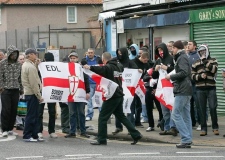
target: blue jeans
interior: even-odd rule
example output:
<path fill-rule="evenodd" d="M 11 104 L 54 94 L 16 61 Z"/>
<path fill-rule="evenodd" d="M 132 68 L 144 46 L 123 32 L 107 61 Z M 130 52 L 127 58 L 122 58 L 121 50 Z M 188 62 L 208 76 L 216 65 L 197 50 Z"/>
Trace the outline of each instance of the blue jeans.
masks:
<path fill-rule="evenodd" d="M 175 96 L 174 106 L 172 112 L 171 116 L 173 120 L 175 123 L 176 127 L 180 134 L 181 139 L 181 143 L 191 143 L 192 141 L 192 123 L 190 113 L 190 102 L 191 96 Z"/>
<path fill-rule="evenodd" d="M 176 127 L 171 117 L 171 111 L 163 105 L 161 103 L 162 114 L 163 112 L 163 118 L 165 122 L 164 123 L 164 129 L 165 131 L 169 131 L 171 127 L 172 128 L 176 128 Z"/>
<path fill-rule="evenodd" d="M 148 122 L 148 118 L 147 114 L 146 105 L 142 105 L 142 117 L 145 122 Z"/>
<path fill-rule="evenodd" d="M 209 89 L 201 90 L 197 89 L 197 97 L 199 101 L 201 116 L 201 130 L 207 132 L 207 125 L 206 121 L 207 115 L 207 101 L 209 106 L 210 112 L 212 123 L 212 129 L 215 130 L 219 129 L 218 123 L 217 112 L 217 99 L 216 88 L 214 89 Z"/>
<path fill-rule="evenodd" d="M 81 134 L 82 134 L 86 133 L 85 122 L 85 103 L 83 102 L 69 102 L 68 105 L 69 109 L 70 121 L 70 133 L 76 133 L 77 123 L 77 119 L 76 115 L 79 116 L 79 122 Z"/>
<path fill-rule="evenodd" d="M 92 98 L 94 95 L 96 88 L 96 84 L 91 84 L 90 82 L 90 97 L 88 101 L 87 108 L 88 106 L 87 110 L 87 114 L 86 117 L 90 117 L 92 120 L 94 113 L 92 101 Z"/>

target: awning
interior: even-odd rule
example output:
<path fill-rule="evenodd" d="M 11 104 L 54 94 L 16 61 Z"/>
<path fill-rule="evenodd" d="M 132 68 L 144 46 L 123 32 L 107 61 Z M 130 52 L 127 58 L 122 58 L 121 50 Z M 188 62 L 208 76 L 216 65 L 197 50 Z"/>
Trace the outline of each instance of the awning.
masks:
<path fill-rule="evenodd" d="M 110 11 L 109 12 L 99 13 L 99 15 L 98 20 L 101 21 L 105 19 L 111 18 L 116 16 L 116 12 Z"/>

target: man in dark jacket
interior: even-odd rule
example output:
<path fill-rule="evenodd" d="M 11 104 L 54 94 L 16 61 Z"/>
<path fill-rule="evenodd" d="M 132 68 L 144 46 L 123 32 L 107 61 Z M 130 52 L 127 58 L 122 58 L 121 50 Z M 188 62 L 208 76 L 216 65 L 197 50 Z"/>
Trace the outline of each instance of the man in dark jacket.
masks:
<path fill-rule="evenodd" d="M 18 135 L 18 134 L 12 131 L 14 126 L 14 124 L 16 119 L 19 96 L 23 94 L 23 89 L 21 81 L 21 65 L 17 60 L 19 56 L 19 52 L 17 48 L 12 45 L 8 47 L 8 58 L 4 59 L 0 62 L 0 90 L 2 106 L 1 117 L 1 126 L 3 134 L 2 133 L 3 137 L 7 137 L 9 133 L 10 134 Z"/>
<path fill-rule="evenodd" d="M 181 143 L 176 145 L 177 148 L 191 148 L 192 138 L 192 124 L 190 114 L 190 101 L 192 93 L 191 75 L 191 71 L 188 58 L 184 50 L 183 51 L 184 47 L 182 41 L 176 41 L 173 45 L 173 52 L 175 63 L 175 69 L 176 73 L 171 75 L 167 74 L 166 79 L 170 80 L 171 79 L 174 83 L 174 88 L 173 90 L 175 98 L 174 104 L 171 116 L 180 134 L 181 138 Z"/>
<path fill-rule="evenodd" d="M 207 45 L 200 45 L 198 49 L 198 52 L 200 59 L 195 62 L 192 66 L 192 80 L 194 80 L 196 87 L 197 98 L 199 102 L 200 109 L 201 115 L 201 131 L 200 136 L 206 136 L 207 134 L 206 112 L 207 108 L 207 101 L 208 103 L 211 117 L 212 121 L 212 128 L 215 135 L 219 135 L 219 130 L 218 132 L 219 126 L 218 127 L 217 109 L 217 105 L 216 84 L 216 77 L 218 66 L 217 60 L 215 58 L 211 58 L 209 50 Z"/>
<path fill-rule="evenodd" d="M 107 122 L 111 115 L 114 114 L 116 118 L 123 123 L 126 127 L 134 140 L 133 145 L 137 143 L 140 138 L 141 140 L 142 136 L 139 131 L 137 131 L 131 123 L 126 117 L 123 112 L 123 95 L 124 97 L 122 86 L 122 81 L 121 77 L 123 70 L 123 66 L 115 60 L 111 60 L 111 54 L 106 52 L 102 55 L 103 64 L 104 62 L 105 66 L 92 66 L 84 65 L 84 69 L 89 69 L 94 72 L 118 84 L 118 86 L 113 96 L 109 99 L 103 102 L 102 109 L 99 115 L 98 124 L 98 138 L 96 142 L 93 142 L 90 144 L 95 145 L 106 145 L 107 143 Z"/>
<path fill-rule="evenodd" d="M 154 70 L 152 76 L 153 79 L 158 79 L 159 77 L 159 73 L 158 71 L 160 68 L 167 71 L 167 73 L 173 71 L 174 67 L 173 57 L 169 54 L 169 52 L 165 43 L 162 43 L 158 45 L 155 51 L 155 54 L 159 57 L 156 61 L 154 66 L 153 67 Z M 170 110 L 163 105 L 161 104 L 162 111 L 163 115 L 164 125 L 164 131 L 163 131 L 158 134 L 163 135 L 170 135 L 177 136 L 177 130 L 175 129 L 175 125 L 171 118 L 170 117 L 171 115 Z"/>
<path fill-rule="evenodd" d="M 120 62 L 123 66 L 125 68 L 138 69 L 137 65 L 131 60 L 129 58 L 128 51 L 126 47 L 122 48 L 117 49 L 116 53 L 117 57 L 115 58 L 113 58 Z M 120 121 L 116 118 L 115 121 L 116 128 L 115 131 L 111 132 L 114 134 L 116 134 L 123 131 L 123 127 Z M 134 110 L 131 109 L 132 115 L 136 114 L 135 113 Z M 134 122 L 134 118 L 130 118 L 131 122 Z M 130 117 L 132 116 L 128 114 L 128 117 Z"/>

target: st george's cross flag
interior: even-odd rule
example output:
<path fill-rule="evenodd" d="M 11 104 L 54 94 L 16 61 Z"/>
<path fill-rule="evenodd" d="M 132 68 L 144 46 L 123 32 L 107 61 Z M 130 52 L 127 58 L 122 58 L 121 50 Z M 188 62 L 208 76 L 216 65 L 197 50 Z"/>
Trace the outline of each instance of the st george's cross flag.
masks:
<path fill-rule="evenodd" d="M 140 79 L 138 83 L 137 87 L 135 91 L 136 95 L 140 98 L 142 104 L 145 105 L 145 100 L 146 88 L 145 88 L 143 80 Z"/>
<path fill-rule="evenodd" d="M 52 62 L 41 62 L 38 67 L 41 74 L 42 80 L 42 97 L 44 98 L 44 102 L 87 102 L 86 99 L 85 82 L 84 84 L 83 70 L 81 66 L 77 63 L 72 63 Z"/>

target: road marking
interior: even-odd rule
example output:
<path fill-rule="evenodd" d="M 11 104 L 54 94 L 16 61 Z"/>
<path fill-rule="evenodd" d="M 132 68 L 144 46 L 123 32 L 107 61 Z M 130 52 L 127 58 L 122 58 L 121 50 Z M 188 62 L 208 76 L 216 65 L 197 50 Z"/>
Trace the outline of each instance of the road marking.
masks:
<path fill-rule="evenodd" d="M 140 158 L 168 158 L 166 159 L 171 158 L 224 158 L 224 156 L 122 156 L 124 157 L 120 156 L 104 156 L 102 157 L 98 157 L 100 160 L 100 158 L 103 159 L 116 159 L 114 158 L 118 159 L 122 159 L 133 158 L 137 158 L 135 159 Z"/>
<path fill-rule="evenodd" d="M 76 159 L 89 159 L 93 157 L 77 157 L 79 158 L 72 157 L 74 158 L 70 158 L 56 159 L 48 159 L 51 160 L 63 160 Z"/>
<path fill-rule="evenodd" d="M 43 158 L 43 156 L 29 156 L 25 157 L 10 157 L 5 159 L 10 159 L 8 160 L 13 159 L 24 159 L 37 158 Z"/>
<path fill-rule="evenodd" d="M 0 143 L 1 142 L 10 141 L 16 139 L 16 136 L 12 136 L 14 135 L 10 136 L 7 136 L 9 137 L 5 138 L 1 136 L 0 138 L 2 137 L 3 138 L 5 139 L 0 139 Z"/>
<path fill-rule="evenodd" d="M 212 153 L 216 153 L 214 152 L 207 151 L 205 152 L 175 152 L 178 154 L 203 154 Z"/>
<path fill-rule="evenodd" d="M 156 154 L 160 154 L 160 152 L 153 152 L 151 153 L 119 153 L 119 155 L 149 155 Z"/>
<path fill-rule="evenodd" d="M 73 157 L 77 156 L 75 157 L 86 156 L 102 156 L 102 154 L 77 154 L 75 155 L 65 155 L 66 157 L 70 157 L 75 156 Z"/>

